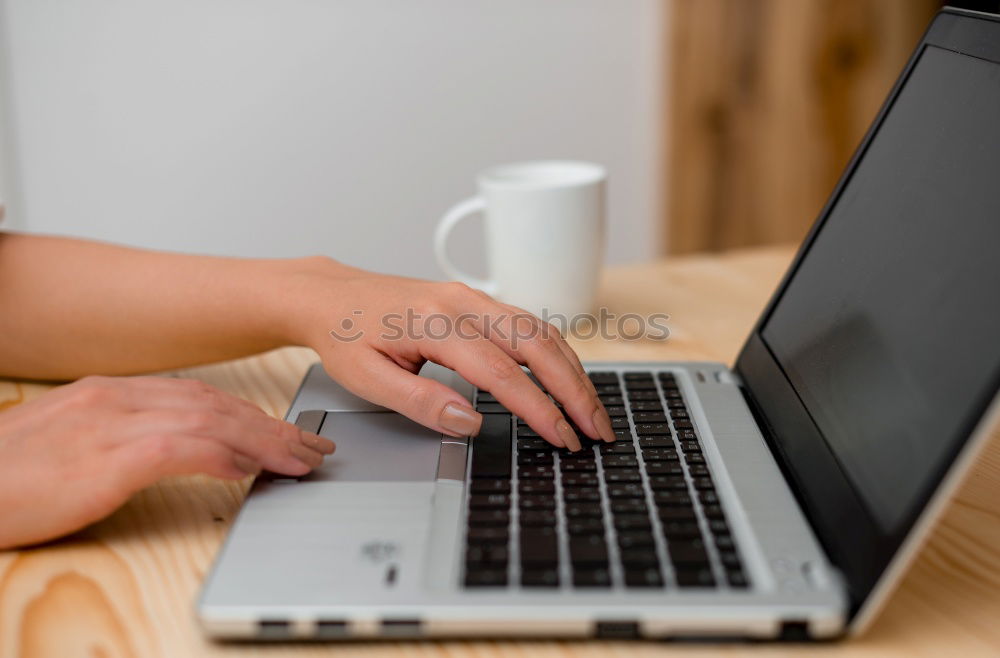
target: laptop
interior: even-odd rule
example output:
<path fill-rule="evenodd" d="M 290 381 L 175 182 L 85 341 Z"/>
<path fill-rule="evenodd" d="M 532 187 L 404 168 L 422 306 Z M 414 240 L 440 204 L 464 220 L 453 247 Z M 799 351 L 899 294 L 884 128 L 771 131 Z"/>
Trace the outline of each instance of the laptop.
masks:
<path fill-rule="evenodd" d="M 997 16 L 945 8 L 930 26 L 731 369 L 719 363 L 609 362 L 585 364 L 619 434 L 614 444 L 588 442 L 578 455 L 554 449 L 492 397 L 442 367 L 428 366 L 421 373 L 462 391 L 485 417 L 480 435 L 467 441 L 443 436 L 347 393 L 317 366 L 309 370 L 286 418 L 338 442 L 337 455 L 306 477 L 258 476 L 205 585 L 196 612 L 206 632 L 217 639 L 319 639 L 538 636 L 641 638 L 732 638 L 821 640 L 860 632 L 870 623 L 1000 418 L 1000 256 L 1000 23 Z"/>

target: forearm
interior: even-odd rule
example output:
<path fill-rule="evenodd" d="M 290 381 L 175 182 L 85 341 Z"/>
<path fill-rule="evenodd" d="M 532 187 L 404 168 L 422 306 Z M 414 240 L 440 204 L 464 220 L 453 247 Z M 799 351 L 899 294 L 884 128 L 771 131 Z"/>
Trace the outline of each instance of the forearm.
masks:
<path fill-rule="evenodd" d="M 238 357 L 298 341 L 294 317 L 304 271 L 339 267 L 326 259 L 235 259 L 153 252 L 79 240 L 0 233 L 0 375 L 44 379 L 68 379 L 90 374 L 123 374 L 158 370 Z"/>

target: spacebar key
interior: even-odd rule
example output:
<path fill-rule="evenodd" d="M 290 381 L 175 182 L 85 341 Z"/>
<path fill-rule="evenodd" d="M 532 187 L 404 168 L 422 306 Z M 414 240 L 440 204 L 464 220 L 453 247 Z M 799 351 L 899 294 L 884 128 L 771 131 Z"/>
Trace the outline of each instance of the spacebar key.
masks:
<path fill-rule="evenodd" d="M 471 478 L 511 478 L 511 416 L 507 414 L 484 414 L 480 432 L 472 441 L 472 455 Z"/>

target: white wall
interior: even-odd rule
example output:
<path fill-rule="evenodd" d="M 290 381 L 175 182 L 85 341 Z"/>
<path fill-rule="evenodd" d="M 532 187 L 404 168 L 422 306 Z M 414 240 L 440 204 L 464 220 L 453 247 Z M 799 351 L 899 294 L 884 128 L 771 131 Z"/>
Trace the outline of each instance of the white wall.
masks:
<path fill-rule="evenodd" d="M 493 163 L 542 157 L 586 158 L 607 164 L 612 174 L 610 260 L 646 259 L 655 253 L 659 144 L 662 16 L 658 0 L 63 0 L 0 0 L 6 164 L 0 172 L 9 206 L 6 227 L 86 236 L 157 248 L 245 255 L 291 255 L 323 253 L 377 270 L 437 277 L 429 237 L 439 215 L 453 202 L 471 193 L 474 172 Z M 456 236 L 455 249 L 468 264 L 478 262 L 477 231 L 468 229 Z"/>

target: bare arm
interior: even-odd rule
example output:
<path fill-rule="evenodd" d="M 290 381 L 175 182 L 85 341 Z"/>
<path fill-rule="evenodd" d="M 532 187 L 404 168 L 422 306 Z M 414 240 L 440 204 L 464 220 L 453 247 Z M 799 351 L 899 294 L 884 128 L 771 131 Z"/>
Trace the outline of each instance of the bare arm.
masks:
<path fill-rule="evenodd" d="M 41 379 L 72 379 L 91 374 L 126 374 L 152 371 L 226 359 L 259 352 L 290 342 L 283 303 L 288 292 L 277 289 L 281 282 L 309 266 L 309 260 L 255 260 L 160 253 L 74 239 L 0 233 L 0 364 L 0 375 Z"/>

